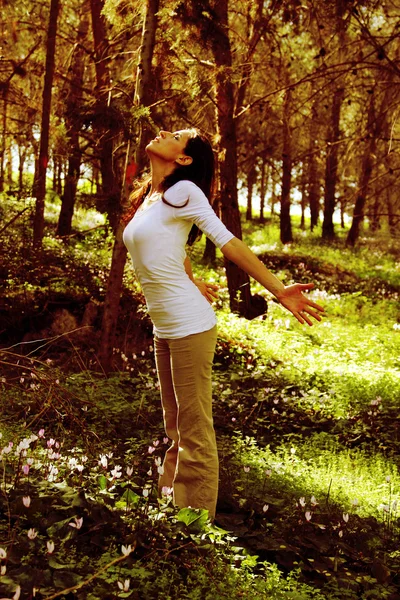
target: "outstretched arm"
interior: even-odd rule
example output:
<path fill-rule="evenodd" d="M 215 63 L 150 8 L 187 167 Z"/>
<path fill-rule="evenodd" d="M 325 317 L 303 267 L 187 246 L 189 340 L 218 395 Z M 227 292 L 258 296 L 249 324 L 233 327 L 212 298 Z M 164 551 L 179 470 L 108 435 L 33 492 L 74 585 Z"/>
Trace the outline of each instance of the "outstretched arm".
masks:
<path fill-rule="evenodd" d="M 186 272 L 188 276 L 198 288 L 204 297 L 207 299 L 210 304 L 218 298 L 218 286 L 213 284 L 207 283 L 200 279 L 194 278 L 190 260 L 187 255 L 184 261 L 184 267 Z"/>
<path fill-rule="evenodd" d="M 307 291 L 313 288 L 314 284 L 294 284 L 286 287 L 276 276 L 272 274 L 249 248 L 238 238 L 235 237 L 224 245 L 221 250 L 225 257 L 236 264 L 273 294 L 283 306 L 293 314 L 298 321 L 302 324 L 306 323 L 311 326 L 312 322 L 311 317 L 320 322 L 321 318 L 319 313 L 324 311 L 323 307 L 309 300 L 302 292 Z"/>

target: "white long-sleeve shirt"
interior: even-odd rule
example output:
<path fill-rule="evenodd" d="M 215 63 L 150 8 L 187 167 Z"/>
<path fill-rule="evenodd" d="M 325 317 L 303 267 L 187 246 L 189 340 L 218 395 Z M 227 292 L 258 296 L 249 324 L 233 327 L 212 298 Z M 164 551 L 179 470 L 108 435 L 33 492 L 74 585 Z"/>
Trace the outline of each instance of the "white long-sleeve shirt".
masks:
<path fill-rule="evenodd" d="M 185 247 L 190 229 L 194 224 L 209 237 L 219 249 L 234 237 L 216 215 L 203 192 L 192 182 L 185 180 L 175 184 L 164 193 L 164 197 L 172 206 L 165 204 L 160 193 L 147 198 L 124 230 L 123 239 L 131 257 L 135 272 L 145 296 L 149 314 L 154 326 L 154 333 L 160 338 L 179 338 L 211 329 L 216 323 L 215 314 L 211 306 L 188 276 L 183 265 L 186 255 Z"/>

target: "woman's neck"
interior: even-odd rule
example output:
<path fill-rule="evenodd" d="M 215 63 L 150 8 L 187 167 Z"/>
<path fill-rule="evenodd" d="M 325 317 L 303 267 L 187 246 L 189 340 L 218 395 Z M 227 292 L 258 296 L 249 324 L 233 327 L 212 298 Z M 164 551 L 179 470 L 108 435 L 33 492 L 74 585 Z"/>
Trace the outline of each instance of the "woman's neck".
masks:
<path fill-rule="evenodd" d="M 151 183 L 150 194 L 157 192 L 162 192 L 162 183 L 166 177 L 174 171 L 176 164 L 157 159 L 157 157 L 152 157 L 151 162 Z"/>

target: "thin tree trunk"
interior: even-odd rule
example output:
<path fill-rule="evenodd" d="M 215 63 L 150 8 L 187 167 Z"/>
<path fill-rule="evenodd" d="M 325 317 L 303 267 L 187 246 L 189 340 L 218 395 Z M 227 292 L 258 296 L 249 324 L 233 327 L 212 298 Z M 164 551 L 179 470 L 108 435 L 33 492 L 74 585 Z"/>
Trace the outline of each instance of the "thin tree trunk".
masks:
<path fill-rule="evenodd" d="M 392 199 L 392 192 L 390 187 L 388 187 L 386 191 L 386 202 L 388 214 L 388 223 L 389 231 L 392 237 L 394 237 L 396 233 L 396 231 L 394 215 Z"/>
<path fill-rule="evenodd" d="M 124 228 L 123 224 L 119 223 L 116 229 L 111 265 L 105 301 L 102 324 L 102 334 L 99 360 L 106 373 L 111 369 L 112 352 L 114 345 L 119 306 L 123 280 L 123 276 L 127 253 L 122 237 Z M 151 67 L 154 50 L 157 25 L 157 14 L 159 6 L 159 0 L 147 0 L 146 11 L 142 33 L 142 42 L 138 64 L 135 97 L 134 102 L 150 104 L 151 94 L 151 77 L 152 71 Z M 142 148 L 142 154 L 137 154 L 136 161 L 140 171 L 143 167 L 144 155 L 144 149 L 142 137 L 146 137 L 145 129 L 142 126 L 138 143 L 138 148 Z"/>
<path fill-rule="evenodd" d="M 234 90 L 231 78 L 232 58 L 229 36 L 228 17 L 228 0 L 214 0 L 213 5 L 215 22 L 213 34 L 210 41 L 213 54 L 217 69 L 216 80 L 216 96 L 217 126 L 220 142 L 220 167 L 221 211 L 222 220 L 227 227 L 240 240 L 242 236 L 237 190 L 237 143 L 236 122 L 234 118 Z M 248 275 L 235 264 L 225 258 L 225 266 L 227 278 L 231 310 L 247 318 L 252 318 L 257 314 L 262 314 L 266 309 L 266 304 L 257 301 L 252 304 L 252 299 L 250 291 L 250 281 Z"/>
<path fill-rule="evenodd" d="M 318 175 L 318 169 L 316 147 L 316 141 L 318 138 L 318 123 L 317 119 L 318 115 L 317 106 L 317 101 L 315 101 L 312 107 L 312 111 L 310 127 L 309 156 L 308 163 L 308 202 L 310 209 L 310 228 L 312 232 L 318 224 L 320 208 L 320 185 Z"/>
<path fill-rule="evenodd" d="M 69 75 L 70 85 L 66 101 L 65 119 L 69 144 L 69 154 L 63 195 L 57 230 L 57 234 L 61 236 L 68 236 L 71 232 L 73 215 L 75 203 L 77 187 L 79 179 L 82 154 L 79 138 L 80 130 L 80 125 L 77 115 L 80 111 L 80 107 L 82 103 L 82 89 L 85 65 L 84 57 L 85 59 L 84 42 L 88 32 L 89 24 L 88 15 L 86 11 L 82 14 L 78 31 L 77 40 L 71 60 L 71 65 L 69 71 Z"/>
<path fill-rule="evenodd" d="M 307 165 L 303 162 L 302 166 L 301 179 L 301 191 L 300 189 L 301 197 L 301 221 L 300 226 L 301 230 L 305 230 L 305 212 L 307 205 Z"/>
<path fill-rule="evenodd" d="M 43 94 L 42 113 L 40 143 L 38 169 L 35 173 L 35 192 L 36 202 L 33 229 L 33 248 L 40 249 L 42 245 L 44 230 L 44 214 L 46 187 L 46 179 L 48 160 L 48 153 L 52 90 L 55 65 L 55 50 L 59 8 L 60 6 L 60 0 L 51 0 L 47 40 L 45 72 Z"/>
<path fill-rule="evenodd" d="M 10 144 L 7 150 L 7 155 L 8 153 L 7 160 L 7 183 L 9 187 L 13 187 L 13 180 L 12 159 L 12 151 L 11 144 Z"/>
<path fill-rule="evenodd" d="M 344 89 L 340 87 L 334 94 L 331 112 L 331 118 L 330 131 L 327 143 L 327 151 L 325 175 L 324 217 L 323 223 L 322 234 L 323 239 L 327 240 L 331 240 L 335 238 L 335 234 L 333 220 L 333 216 L 336 204 L 336 191 L 339 147 L 338 143 L 340 132 L 340 118 L 341 108 L 344 97 Z"/>
<path fill-rule="evenodd" d="M 18 165 L 18 195 L 19 199 L 22 196 L 23 192 L 23 182 L 24 166 L 26 158 L 27 152 L 26 147 L 22 148 L 20 144 L 18 147 L 18 160 L 19 158 Z"/>
<path fill-rule="evenodd" d="M 278 200 L 277 188 L 277 184 L 273 177 L 272 180 L 272 184 L 271 203 L 271 208 L 270 210 L 272 218 L 275 214 L 275 206 Z"/>
<path fill-rule="evenodd" d="M 3 96 L 3 104 L 2 127 L 2 131 L 0 153 L 0 192 L 4 191 L 5 173 L 5 161 L 6 145 L 7 131 L 7 127 L 8 91 L 8 84 L 2 92 Z"/>
<path fill-rule="evenodd" d="M 291 188 L 292 164 L 291 145 L 290 115 L 291 91 L 292 89 L 288 88 L 285 95 L 284 109 L 283 142 L 282 169 L 282 187 L 281 200 L 280 223 L 280 240 L 284 245 L 293 241 L 290 213 L 290 206 L 291 202 L 290 198 Z"/>
<path fill-rule="evenodd" d="M 252 212 L 252 208 L 253 190 L 256 179 L 256 171 L 254 167 L 251 167 L 247 174 L 247 201 L 246 220 L 252 220 L 253 216 Z"/>
<path fill-rule="evenodd" d="M 369 141 L 365 146 L 361 166 L 361 171 L 358 186 L 358 192 L 354 208 L 352 223 L 347 236 L 346 244 L 353 248 L 358 239 L 361 225 L 364 218 L 364 208 L 366 203 L 368 186 L 372 171 L 373 165 L 373 157 L 375 153 L 376 145 L 376 131 L 374 126 L 375 122 L 375 115 L 374 96 L 371 95 L 367 121 L 367 131 L 369 134 Z"/>
<path fill-rule="evenodd" d="M 265 207 L 265 201 L 266 191 L 268 187 L 268 181 L 267 164 L 265 160 L 263 160 L 261 168 L 261 174 L 260 197 L 260 223 L 265 223 L 265 217 L 264 213 Z"/>

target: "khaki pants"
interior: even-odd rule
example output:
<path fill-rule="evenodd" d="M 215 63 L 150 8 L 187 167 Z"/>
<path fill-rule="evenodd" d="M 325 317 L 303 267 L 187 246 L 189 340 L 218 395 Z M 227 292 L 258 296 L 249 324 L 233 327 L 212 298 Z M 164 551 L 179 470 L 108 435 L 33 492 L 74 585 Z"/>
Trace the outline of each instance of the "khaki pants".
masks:
<path fill-rule="evenodd" d="M 160 384 L 165 430 L 172 443 L 166 454 L 163 465 L 164 471 L 159 480 L 159 489 L 165 486 L 173 488 L 174 503 L 180 508 L 187 507 L 208 509 L 210 518 L 214 519 L 218 492 L 218 457 L 212 415 L 212 396 L 211 373 L 217 335 L 216 326 L 211 330 L 177 339 L 162 339 L 155 337 L 155 355 L 158 375 Z"/>

